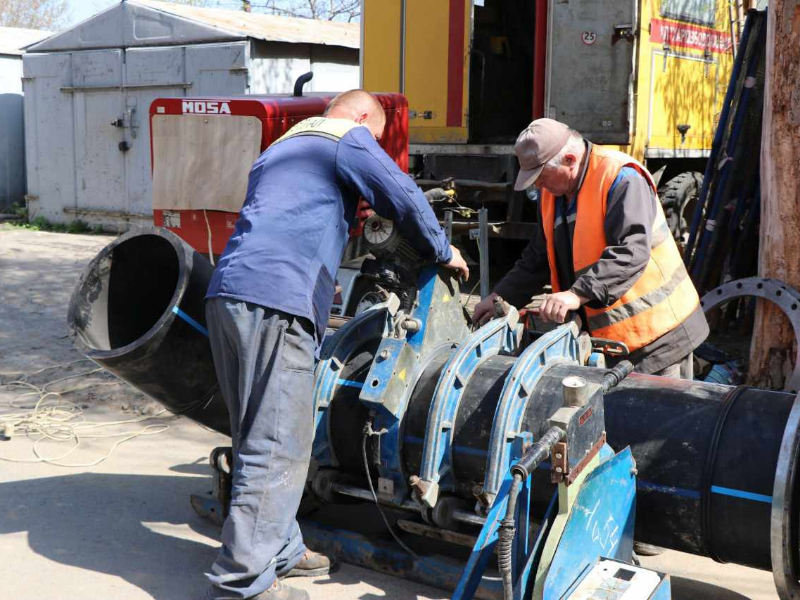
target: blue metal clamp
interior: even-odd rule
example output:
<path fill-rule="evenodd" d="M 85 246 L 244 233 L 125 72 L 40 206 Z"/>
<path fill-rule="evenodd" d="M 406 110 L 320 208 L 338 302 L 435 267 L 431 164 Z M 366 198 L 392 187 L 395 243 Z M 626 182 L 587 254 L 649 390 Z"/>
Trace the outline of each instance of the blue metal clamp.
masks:
<path fill-rule="evenodd" d="M 502 352 L 512 353 L 517 347 L 516 329 L 520 316 L 515 308 L 510 307 L 510 311 L 505 317 L 492 320 L 469 336 L 450 359 L 445 367 L 443 375 L 437 384 L 427 422 L 419 485 L 420 499 L 428 507 L 434 507 L 439 496 L 440 480 L 449 473 L 452 462 L 452 435 L 453 425 L 460 401 L 468 381 L 482 362 Z"/>
<path fill-rule="evenodd" d="M 342 369 L 353 352 L 367 340 L 382 337 L 392 330 L 392 307 L 386 302 L 374 306 L 350 320 L 325 342 L 321 359 L 317 365 L 315 372 L 314 405 L 315 433 L 312 451 L 312 456 L 320 466 L 339 466 L 330 444 L 328 409 L 338 387 L 342 386 L 361 387 L 362 383 L 340 379 Z"/>
<path fill-rule="evenodd" d="M 577 364 L 579 360 L 578 326 L 573 322 L 561 326 L 541 336 L 522 353 L 507 377 L 496 410 L 489 445 L 489 456 L 483 491 L 490 499 L 499 491 L 503 480 L 511 465 L 511 445 L 521 426 L 526 409 L 532 393 L 545 370 L 554 364 L 567 362 Z"/>

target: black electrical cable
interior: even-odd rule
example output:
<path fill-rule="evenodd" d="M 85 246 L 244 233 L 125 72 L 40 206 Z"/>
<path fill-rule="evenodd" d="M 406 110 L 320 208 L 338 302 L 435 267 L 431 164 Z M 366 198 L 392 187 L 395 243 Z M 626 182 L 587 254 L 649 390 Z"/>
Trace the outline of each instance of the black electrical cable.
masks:
<path fill-rule="evenodd" d="M 390 524 L 380 504 L 372 482 L 369 466 L 367 451 L 367 440 L 370 435 L 380 435 L 384 432 L 379 433 L 372 430 L 371 423 L 367 422 L 363 430 L 362 447 L 363 461 L 368 484 L 378 510 L 389 532 L 397 543 L 408 553 L 417 560 L 420 557 L 412 550 L 399 538 Z"/>

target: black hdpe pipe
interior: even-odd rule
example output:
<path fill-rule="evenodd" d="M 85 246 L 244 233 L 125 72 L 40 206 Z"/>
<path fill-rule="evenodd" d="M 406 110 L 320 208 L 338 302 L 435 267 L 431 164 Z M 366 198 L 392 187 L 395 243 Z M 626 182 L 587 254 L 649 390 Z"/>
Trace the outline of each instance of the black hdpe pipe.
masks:
<path fill-rule="evenodd" d="M 162 404 L 173 412 L 183 414 L 211 428 L 226 434 L 230 432 L 227 411 L 218 389 L 205 323 L 204 298 L 213 267 L 206 259 L 173 233 L 163 228 L 148 228 L 125 234 L 103 249 L 90 263 L 79 280 L 70 302 L 68 313 L 68 326 L 77 348 L 89 358 Z"/>
<path fill-rule="evenodd" d="M 798 455 L 798 425 L 800 421 L 800 405 L 792 394 L 745 387 L 735 387 L 642 375 L 633 373 L 605 395 L 605 414 L 608 443 L 617 450 L 630 446 L 637 465 L 636 540 L 729 562 L 774 571 L 780 592 L 781 579 L 795 581 L 800 563 L 798 505 L 800 486 L 795 486 Z M 587 367 L 556 367 L 550 370 L 536 392 L 550 380 L 554 383 L 569 375 L 578 375 L 600 384 L 603 372 Z"/>
<path fill-rule="evenodd" d="M 606 396 L 606 417 L 609 444 L 615 447 L 630 445 L 637 462 L 637 540 L 711 557 L 720 562 L 729 562 L 771 570 L 771 520 L 774 485 L 783 435 L 794 400 L 793 395 L 742 387 L 698 385 L 688 381 L 677 381 L 668 388 L 653 389 L 652 384 L 661 380 L 644 376 L 632 377 Z"/>

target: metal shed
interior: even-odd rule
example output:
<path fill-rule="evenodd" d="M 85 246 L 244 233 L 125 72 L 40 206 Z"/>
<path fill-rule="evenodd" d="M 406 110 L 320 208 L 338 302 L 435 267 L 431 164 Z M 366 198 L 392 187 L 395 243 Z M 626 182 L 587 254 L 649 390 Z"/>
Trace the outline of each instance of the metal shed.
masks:
<path fill-rule="evenodd" d="M 315 78 L 305 87 L 309 91 L 336 92 L 359 86 L 359 33 L 358 24 L 334 23 L 171 4 L 150 0 L 125 0 L 81 23 L 27 48 L 24 56 L 25 126 L 29 215 L 63 223 L 78 219 L 120 230 L 152 221 L 150 138 L 147 118 L 149 105 L 157 97 L 291 93 L 296 77 L 311 70 Z"/>
<path fill-rule="evenodd" d="M 22 48 L 50 35 L 48 31 L 18 28 L 0 27 L 0 212 L 7 210 L 14 204 L 23 202 L 25 193 L 25 178 L 22 79 Z"/>

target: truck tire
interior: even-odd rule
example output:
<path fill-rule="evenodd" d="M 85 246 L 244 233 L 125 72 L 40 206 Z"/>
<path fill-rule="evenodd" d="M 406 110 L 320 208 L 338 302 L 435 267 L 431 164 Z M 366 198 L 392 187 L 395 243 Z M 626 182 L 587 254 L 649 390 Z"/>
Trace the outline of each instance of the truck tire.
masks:
<path fill-rule="evenodd" d="M 703 179 L 703 174 L 690 171 L 678 174 L 660 187 L 658 193 L 669 227 L 678 245 L 682 250 L 688 240 L 690 227 Z"/>

